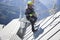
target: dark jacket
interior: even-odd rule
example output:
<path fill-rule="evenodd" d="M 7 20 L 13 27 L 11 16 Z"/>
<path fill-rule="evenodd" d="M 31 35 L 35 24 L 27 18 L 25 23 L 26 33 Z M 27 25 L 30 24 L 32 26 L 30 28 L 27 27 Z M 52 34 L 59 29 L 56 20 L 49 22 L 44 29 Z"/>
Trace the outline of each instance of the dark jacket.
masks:
<path fill-rule="evenodd" d="M 30 8 L 27 8 L 25 14 L 27 19 L 31 21 L 31 23 L 37 20 L 37 15 L 35 13 L 33 8 L 29 9 Z M 31 17 L 30 14 L 33 14 Z"/>
<path fill-rule="evenodd" d="M 31 15 L 30 14 L 35 14 L 35 13 L 33 8 L 29 9 L 31 8 L 27 8 L 25 14 L 27 17 Z M 35 15 L 33 15 L 33 16 L 34 16 Z"/>

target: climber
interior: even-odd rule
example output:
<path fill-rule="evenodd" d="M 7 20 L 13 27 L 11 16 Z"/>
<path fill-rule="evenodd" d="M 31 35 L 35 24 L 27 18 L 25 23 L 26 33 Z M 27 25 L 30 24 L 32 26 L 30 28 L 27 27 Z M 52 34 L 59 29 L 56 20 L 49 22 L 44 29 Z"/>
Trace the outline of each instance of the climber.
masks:
<path fill-rule="evenodd" d="M 33 7 L 34 1 L 34 0 L 30 1 L 28 1 L 27 6 L 28 6 L 25 13 L 27 20 L 30 21 L 30 22 L 32 26 L 32 31 L 34 32 L 38 30 L 36 29 L 35 31 L 34 26 L 34 25 L 37 20 L 37 16 L 35 12 Z"/>

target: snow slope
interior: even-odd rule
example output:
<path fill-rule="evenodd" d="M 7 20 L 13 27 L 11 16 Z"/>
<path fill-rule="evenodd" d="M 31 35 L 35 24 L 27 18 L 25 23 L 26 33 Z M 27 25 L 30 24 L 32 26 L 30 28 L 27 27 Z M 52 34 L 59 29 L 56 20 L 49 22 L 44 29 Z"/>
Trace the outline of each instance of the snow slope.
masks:
<path fill-rule="evenodd" d="M 39 23 L 36 23 L 41 25 L 38 27 L 44 29 L 43 33 L 39 34 L 39 36 L 38 37 L 34 39 L 35 36 L 34 35 L 31 29 L 31 24 L 30 26 L 26 28 L 25 34 L 23 40 L 59 40 L 60 38 L 60 12 L 58 12 L 54 15 L 52 15 L 44 19 L 39 21 Z M 19 19 L 15 19 L 13 20 L 3 28 L 0 32 L 0 39 L 3 40 L 21 40 L 21 38 L 17 35 L 17 31 L 19 34 L 18 30 L 19 30 L 21 26 L 21 21 L 20 23 Z M 38 32 L 39 32 L 39 31 L 38 30 Z M 37 33 L 37 35 L 38 35 L 38 34 Z"/>

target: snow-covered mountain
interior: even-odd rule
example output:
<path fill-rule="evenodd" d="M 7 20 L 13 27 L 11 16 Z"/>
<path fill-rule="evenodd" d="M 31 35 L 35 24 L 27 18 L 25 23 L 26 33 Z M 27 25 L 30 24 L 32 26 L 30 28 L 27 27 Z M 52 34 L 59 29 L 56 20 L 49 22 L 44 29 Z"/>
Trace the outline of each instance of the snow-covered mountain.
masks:
<path fill-rule="evenodd" d="M 38 22 L 37 22 L 37 24 L 40 24 L 40 26 L 39 26 L 39 31 L 38 30 L 35 37 L 31 29 L 31 25 L 27 27 L 26 30 L 24 30 L 25 33 L 24 33 L 24 36 L 23 36 L 24 37 L 23 40 L 60 40 L 60 12 L 58 12 L 56 14 L 52 15 L 44 19 L 43 19 Z M 22 30 L 24 28 L 22 24 L 25 22 L 19 21 L 19 19 L 14 19 L 14 20 L 12 20 L 10 23 L 6 25 L 5 27 L 0 31 L 0 40 L 22 40 L 20 35 L 21 35 L 21 33 L 20 32 L 22 31 L 20 30 L 22 26 Z M 41 32 L 38 34 L 39 31 L 43 30 L 42 33 Z M 40 29 L 41 27 L 42 29 Z M 23 35 L 23 33 L 22 34 Z M 38 36 L 37 35 L 38 35 Z M 37 37 L 36 36 L 37 36 Z M 36 38 L 35 38 L 36 37 Z"/>

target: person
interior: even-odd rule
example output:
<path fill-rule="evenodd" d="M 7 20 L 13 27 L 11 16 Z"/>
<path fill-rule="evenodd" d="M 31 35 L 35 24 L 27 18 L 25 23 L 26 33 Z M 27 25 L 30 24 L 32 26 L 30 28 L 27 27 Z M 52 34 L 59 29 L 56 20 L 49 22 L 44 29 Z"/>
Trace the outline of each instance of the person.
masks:
<path fill-rule="evenodd" d="M 34 26 L 34 25 L 37 20 L 37 16 L 34 10 L 33 6 L 33 2 L 32 1 L 28 1 L 28 6 L 25 13 L 27 20 L 29 20 L 32 26 L 32 31 L 34 32 L 38 30 L 36 29 L 35 31 Z"/>

